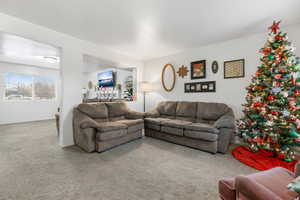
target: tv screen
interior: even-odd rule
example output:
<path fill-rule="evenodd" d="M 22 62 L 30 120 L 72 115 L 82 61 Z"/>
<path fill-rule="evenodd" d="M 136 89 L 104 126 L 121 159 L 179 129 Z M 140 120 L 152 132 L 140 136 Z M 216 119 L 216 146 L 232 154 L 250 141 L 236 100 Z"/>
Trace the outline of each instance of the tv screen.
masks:
<path fill-rule="evenodd" d="M 114 76 L 113 71 L 106 71 L 108 72 L 99 73 L 98 76 L 99 87 L 114 87 L 115 82 L 114 81 Z"/>

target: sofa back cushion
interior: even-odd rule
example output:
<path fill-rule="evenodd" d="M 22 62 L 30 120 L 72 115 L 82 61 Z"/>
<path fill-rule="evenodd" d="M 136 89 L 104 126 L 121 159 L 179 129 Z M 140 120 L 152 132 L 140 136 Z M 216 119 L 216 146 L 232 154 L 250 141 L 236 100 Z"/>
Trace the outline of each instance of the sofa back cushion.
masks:
<path fill-rule="evenodd" d="M 115 121 L 119 120 L 124 119 L 126 114 L 128 113 L 128 109 L 127 105 L 123 102 L 116 102 L 112 103 L 106 103 L 106 105 L 108 108 L 108 116 L 111 121 Z"/>
<path fill-rule="evenodd" d="M 171 116 L 175 117 L 176 115 L 176 110 L 177 102 L 167 101 L 163 101 L 165 102 L 161 102 L 158 106 L 157 109 L 160 114 L 160 115 L 167 116 Z"/>
<path fill-rule="evenodd" d="M 190 121 L 195 121 L 197 108 L 197 103 L 195 102 L 179 102 L 177 103 L 176 114 L 176 119 Z"/>
<path fill-rule="evenodd" d="M 78 108 L 78 110 L 85 114 L 94 119 L 103 119 L 104 121 L 107 120 L 108 116 L 108 110 L 105 104 L 103 103 L 99 104 L 79 104 L 77 108 Z"/>
<path fill-rule="evenodd" d="M 198 102 L 197 109 L 197 121 L 201 120 L 205 120 L 212 121 L 216 120 L 229 111 L 230 109 L 226 104 L 220 103 L 214 103 Z"/>

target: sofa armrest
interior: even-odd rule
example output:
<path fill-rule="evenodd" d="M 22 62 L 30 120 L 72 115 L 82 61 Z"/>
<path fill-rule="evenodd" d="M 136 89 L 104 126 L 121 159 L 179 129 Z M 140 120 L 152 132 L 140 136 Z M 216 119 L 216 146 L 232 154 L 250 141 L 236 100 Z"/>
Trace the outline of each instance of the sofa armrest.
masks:
<path fill-rule="evenodd" d="M 91 118 L 88 117 L 88 118 L 83 119 L 79 122 L 80 128 L 84 128 L 82 129 L 89 128 L 98 128 L 99 126 L 97 122 Z"/>
<path fill-rule="evenodd" d="M 226 153 L 228 150 L 232 139 L 234 135 L 234 129 L 230 128 L 220 128 L 219 131 L 220 131 L 218 137 L 218 152 L 221 153 Z"/>
<path fill-rule="evenodd" d="M 157 109 L 154 109 L 145 113 L 145 117 L 150 118 L 157 118 L 161 115 L 160 114 Z"/>
<path fill-rule="evenodd" d="M 88 116 L 81 112 L 76 108 L 74 108 L 73 115 L 73 135 L 75 144 L 87 152 L 92 152 L 96 150 L 95 140 L 96 138 L 96 129 L 93 127 L 97 122 L 92 119 Z"/>
<path fill-rule="evenodd" d="M 230 115 L 231 114 L 227 114 L 225 115 L 224 115 L 221 117 L 216 121 L 215 122 L 213 126 L 216 128 L 220 129 L 221 128 L 230 128 L 235 129 L 235 120 L 234 116 Z"/>
<path fill-rule="evenodd" d="M 135 111 L 129 110 L 126 115 L 125 117 L 128 119 L 143 119 L 145 114 L 141 112 L 137 112 Z"/>
<path fill-rule="evenodd" d="M 246 176 L 237 176 L 235 180 L 235 186 L 238 199 L 240 195 L 245 198 L 249 199 L 262 200 L 279 200 L 283 199 L 281 198 L 274 193 L 263 185 L 250 178 Z"/>

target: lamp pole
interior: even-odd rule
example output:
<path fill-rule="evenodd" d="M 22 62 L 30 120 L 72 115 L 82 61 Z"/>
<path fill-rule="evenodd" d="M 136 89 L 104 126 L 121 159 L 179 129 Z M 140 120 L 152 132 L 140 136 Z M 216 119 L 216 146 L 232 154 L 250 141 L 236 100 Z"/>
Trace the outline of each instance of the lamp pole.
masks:
<path fill-rule="evenodd" d="M 143 106 L 143 110 L 145 113 L 145 106 L 146 96 L 146 92 L 144 90 L 143 95 L 144 99 L 143 100 L 144 105 Z"/>

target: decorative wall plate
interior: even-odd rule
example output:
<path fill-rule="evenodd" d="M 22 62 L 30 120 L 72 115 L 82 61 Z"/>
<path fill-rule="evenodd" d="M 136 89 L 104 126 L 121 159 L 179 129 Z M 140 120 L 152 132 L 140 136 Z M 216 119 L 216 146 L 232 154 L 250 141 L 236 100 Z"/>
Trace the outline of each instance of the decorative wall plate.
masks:
<path fill-rule="evenodd" d="M 218 72 L 219 66 L 218 67 L 218 62 L 216 60 L 212 62 L 212 68 L 211 66 L 212 71 L 214 74 Z"/>
<path fill-rule="evenodd" d="M 183 65 L 182 65 L 177 72 L 180 77 L 185 78 L 183 77 L 187 76 L 188 72 L 189 72 L 188 68 Z"/>

